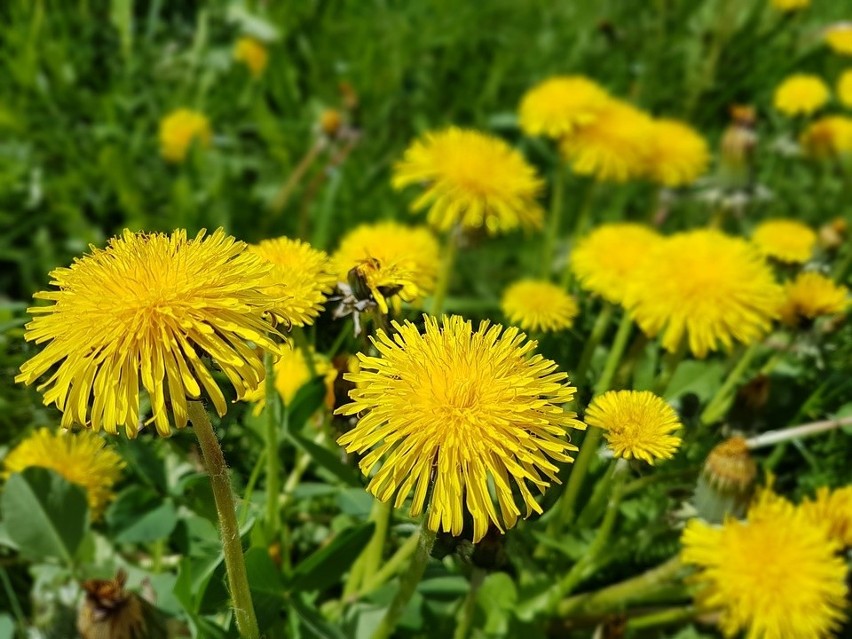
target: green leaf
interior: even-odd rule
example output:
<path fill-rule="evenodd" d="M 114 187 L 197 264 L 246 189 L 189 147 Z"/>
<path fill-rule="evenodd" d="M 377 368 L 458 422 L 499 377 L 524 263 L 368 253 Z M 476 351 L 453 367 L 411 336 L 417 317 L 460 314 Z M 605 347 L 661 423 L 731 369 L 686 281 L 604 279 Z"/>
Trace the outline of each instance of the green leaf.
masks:
<path fill-rule="evenodd" d="M 291 402 L 287 407 L 288 419 L 289 428 L 291 432 L 301 429 L 308 420 L 322 405 L 324 401 L 326 393 L 324 377 L 318 376 L 301 387 L 293 398 Z"/>
<path fill-rule="evenodd" d="M 41 560 L 47 557 L 58 558 L 71 566 L 75 554 L 88 528 L 88 507 L 84 490 L 69 482 L 54 471 L 42 468 L 32 467 L 10 477 L 6 484 L 2 497 L 2 512 L 8 537 L 20 550 L 23 555 Z"/>
<path fill-rule="evenodd" d="M 0 639 L 14 639 L 15 625 L 13 618 L 7 614 L 0 614 Z"/>
<path fill-rule="evenodd" d="M 301 591 L 323 590 L 337 582 L 340 578 L 349 568 L 370 540 L 373 534 L 375 524 L 371 522 L 360 526 L 348 529 L 339 534 L 326 546 L 316 551 L 296 567 L 291 577 L 292 588 Z"/>
<path fill-rule="evenodd" d="M 516 586 L 510 576 L 505 573 L 497 572 L 487 576 L 481 587 L 477 597 L 477 607 L 485 619 L 482 630 L 488 635 L 505 636 L 508 632 L 512 617 L 512 611 L 518 600 L 518 594 Z"/>
<path fill-rule="evenodd" d="M 111 505 L 106 514 L 106 520 L 111 529 L 114 541 L 118 543 L 145 543 L 168 537 L 174 529 L 178 520 L 175 506 L 171 499 L 164 499 L 144 486 L 133 486 L 120 494 L 116 501 Z"/>
<path fill-rule="evenodd" d="M 721 385 L 725 372 L 725 364 L 720 361 L 698 361 L 688 360 L 682 362 L 677 368 L 664 394 L 665 398 L 671 400 L 688 393 L 694 393 L 701 402 L 705 402 L 715 395 Z"/>
<path fill-rule="evenodd" d="M 290 608 L 298 617 L 300 629 L 302 631 L 305 638 L 314 639 L 348 639 L 340 629 L 330 624 L 321 616 L 319 612 L 310 606 L 303 600 L 301 596 L 293 596 L 290 601 Z"/>
<path fill-rule="evenodd" d="M 281 614 L 285 604 L 285 587 L 279 571 L 266 550 L 263 548 L 255 547 L 248 550 L 245 556 L 246 569 L 250 588 L 258 622 L 261 628 L 270 628 L 281 625 L 283 621 Z"/>
<path fill-rule="evenodd" d="M 351 467 L 343 463 L 336 454 L 296 432 L 291 432 L 289 436 L 294 443 L 312 458 L 315 463 L 322 469 L 324 469 L 345 485 L 361 488 L 362 484 L 357 472 Z"/>

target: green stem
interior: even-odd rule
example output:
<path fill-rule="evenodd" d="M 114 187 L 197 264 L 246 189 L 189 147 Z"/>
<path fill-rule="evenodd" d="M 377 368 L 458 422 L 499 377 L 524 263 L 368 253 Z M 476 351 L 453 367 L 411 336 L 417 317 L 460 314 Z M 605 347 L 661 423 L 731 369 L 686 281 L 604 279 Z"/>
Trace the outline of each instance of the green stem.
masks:
<path fill-rule="evenodd" d="M 266 423 L 265 433 L 266 445 L 266 522 L 270 540 L 276 540 L 280 531 L 280 513 L 278 500 L 280 492 L 280 478 L 281 470 L 278 452 L 279 446 L 279 422 L 278 418 L 279 396 L 275 383 L 275 376 L 273 355 L 267 351 L 265 355 L 266 376 L 265 383 L 265 401 Z"/>
<path fill-rule="evenodd" d="M 585 226 L 589 217 L 596 192 L 597 181 L 589 181 L 584 195 L 583 200 L 577 215 L 571 239 L 571 251 L 576 245 L 577 241 Z M 560 283 L 565 288 L 570 284 L 572 275 L 569 258 L 566 262 Z"/>
<path fill-rule="evenodd" d="M 684 337 L 674 352 L 667 352 L 663 358 L 663 364 L 659 376 L 655 382 L 654 387 L 654 392 L 658 395 L 662 396 L 667 389 L 678 367 L 683 360 L 688 350 L 688 340 Z"/>
<path fill-rule="evenodd" d="M 396 594 L 379 625 L 373 633 L 370 639 L 388 639 L 392 636 L 397 624 L 416 589 L 426 569 L 437 534 L 428 528 L 428 512 L 423 517 L 422 523 L 419 531 L 417 548 L 406 571 L 402 574 Z"/>
<path fill-rule="evenodd" d="M 598 382 L 595 386 L 595 394 L 599 395 L 605 392 L 611 388 L 614 376 L 627 345 L 633 325 L 630 315 L 625 311 L 622 317 L 610 352 Z"/>
<path fill-rule="evenodd" d="M 560 228 L 562 216 L 566 173 L 564 163 L 560 158 L 554 170 L 551 198 L 551 203 L 548 228 L 545 233 L 544 246 L 542 253 L 541 276 L 546 279 L 550 273 L 552 264 L 555 247 Z"/>
<path fill-rule="evenodd" d="M 317 378 L 316 362 L 315 364 L 313 349 L 306 338 L 305 332 L 303 327 L 293 327 L 291 333 L 297 347 L 301 350 L 309 371 L 311 379 Z"/>
<path fill-rule="evenodd" d="M 467 639 L 472 623 L 476 607 L 476 601 L 479 590 L 487 575 L 486 571 L 480 567 L 474 566 L 470 578 L 470 586 L 461 608 L 453 636 L 453 639 Z"/>
<path fill-rule="evenodd" d="M 360 558 L 364 564 L 360 583 L 366 582 L 377 572 L 382 562 L 384 548 L 392 511 L 392 505 L 390 501 L 385 502 L 375 499 L 371 511 L 370 520 L 376 524 L 375 532 Z"/>
<path fill-rule="evenodd" d="M 595 321 L 589 338 L 585 344 L 573 376 L 574 382 L 576 386 L 584 385 L 585 375 L 597 347 L 601 342 L 611 321 L 614 311 L 614 305 L 605 301 Z"/>
<path fill-rule="evenodd" d="M 735 388 L 755 357 L 759 349 L 759 344 L 755 343 L 749 346 L 742 354 L 737 364 L 730 372 L 725 381 L 713 397 L 708 403 L 700 417 L 700 422 L 703 427 L 715 422 L 723 416 L 728 407 L 733 392 Z"/>
<path fill-rule="evenodd" d="M 381 567 L 371 578 L 364 580 L 361 589 L 358 591 L 357 598 L 364 597 L 379 588 L 396 574 L 400 569 L 405 561 L 409 559 L 416 550 L 419 543 L 419 534 L 415 534 L 410 536 L 402 546 Z"/>
<path fill-rule="evenodd" d="M 698 609 L 692 605 L 673 607 L 628 619 L 628 627 L 632 630 L 636 630 L 683 623 L 692 619 L 698 614 Z"/>
<path fill-rule="evenodd" d="M 220 445 L 208 416 L 202 404 L 194 401 L 188 404 L 189 419 L 200 445 L 204 461 L 210 480 L 218 517 L 227 577 L 238 633 L 244 639 L 259 639 L 260 635 L 249 587 L 236 514 L 235 505 L 226 463 Z"/>
<path fill-rule="evenodd" d="M 267 451 L 265 448 L 259 454 L 248 480 L 245 489 L 242 508 L 239 517 L 239 525 L 242 526 L 247 522 L 250 509 L 251 499 L 254 488 L 260 476 L 262 470 L 265 466 Z"/>
<path fill-rule="evenodd" d="M 2 584 L 14 616 L 18 624 L 20 630 L 23 631 L 27 626 L 26 619 L 21 606 L 16 592 L 12 585 L 11 581 L 5 568 L 0 565 L 0 581 Z"/>
<path fill-rule="evenodd" d="M 443 310 L 444 303 L 448 290 L 451 277 L 455 264 L 461 232 L 461 228 L 455 228 L 448 237 L 442 261 L 441 269 L 435 291 L 433 296 L 431 314 L 438 317 Z"/>

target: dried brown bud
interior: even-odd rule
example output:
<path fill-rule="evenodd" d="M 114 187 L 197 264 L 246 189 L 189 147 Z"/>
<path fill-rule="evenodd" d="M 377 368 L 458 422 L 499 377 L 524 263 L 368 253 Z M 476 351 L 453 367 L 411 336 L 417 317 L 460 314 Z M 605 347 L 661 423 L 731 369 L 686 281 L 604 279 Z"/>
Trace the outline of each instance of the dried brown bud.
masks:
<path fill-rule="evenodd" d="M 86 596 L 78 616 L 77 625 L 82 639 L 140 639 L 150 636 L 147 631 L 143 603 L 139 596 L 123 589 L 128 576 L 120 569 L 113 580 L 87 580 L 81 584 Z"/>

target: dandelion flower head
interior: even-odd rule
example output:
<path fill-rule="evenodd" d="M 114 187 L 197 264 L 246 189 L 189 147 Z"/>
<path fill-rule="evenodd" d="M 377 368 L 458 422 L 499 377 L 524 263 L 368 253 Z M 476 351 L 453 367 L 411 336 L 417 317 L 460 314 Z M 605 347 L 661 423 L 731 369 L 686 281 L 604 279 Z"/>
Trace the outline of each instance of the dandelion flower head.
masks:
<path fill-rule="evenodd" d="M 758 499 L 749 510 L 746 522 L 729 519 L 721 526 L 713 526 L 696 519 L 689 521 L 682 536 L 682 562 L 697 566 L 698 571 L 693 579 L 699 586 L 698 602 L 702 607 L 721 610 L 720 628 L 728 638 L 745 631 L 749 639 L 827 639 L 844 618 L 846 591 L 846 563 L 834 553 L 838 547 L 828 540 L 823 527 L 813 523 L 803 512 L 781 498 Z"/>
<path fill-rule="evenodd" d="M 16 381 L 29 384 L 50 373 L 38 389 L 43 392 L 45 404 L 55 404 L 62 413 L 63 428 L 75 423 L 115 433 L 122 424 L 128 436 L 134 437 L 140 425 L 140 383 L 150 399 L 152 418 L 159 433 L 167 436 L 173 423 L 180 428 L 187 424 L 187 399 L 199 399 L 204 391 L 221 417 L 227 411 L 227 401 L 210 371 L 209 357 L 235 388 L 238 399 L 258 386 L 266 373 L 258 348 L 278 352 L 268 312 L 286 316 L 276 305 L 281 301 L 268 292 L 265 281 L 272 267 L 220 229 L 208 236 L 204 230 L 191 239 L 182 229 L 169 235 L 126 232 L 110 241 L 105 249 L 94 248 L 67 268 L 58 268 L 51 273 L 53 289 L 34 296 L 52 304 L 28 309 L 34 318 L 27 326 L 25 338 L 45 347 L 22 366 Z"/>
<path fill-rule="evenodd" d="M 852 151 L 852 118 L 834 115 L 820 118 L 809 124 L 801 133 L 799 142 L 807 156 L 817 159 L 832 158 Z"/>
<path fill-rule="evenodd" d="M 501 304 L 503 312 L 510 322 L 517 325 L 524 330 L 548 332 L 564 330 L 570 328 L 579 311 L 576 300 L 561 287 L 545 280 L 525 279 L 514 283 L 505 290 Z"/>
<path fill-rule="evenodd" d="M 848 108 L 852 108 L 852 68 L 849 68 L 842 73 L 838 79 L 836 91 L 838 98 L 842 104 Z"/>
<path fill-rule="evenodd" d="M 816 525 L 824 527 L 830 539 L 843 547 L 852 547 L 852 485 L 831 490 L 826 487 L 820 487 L 813 499 L 806 499 L 798 506 L 805 518 Z"/>
<path fill-rule="evenodd" d="M 573 413 L 562 410 L 576 392 L 553 362 L 533 353 L 536 344 L 518 330 L 482 322 L 475 331 L 470 322 L 456 316 L 441 319 L 425 317 L 425 333 L 409 322 L 393 325 L 397 333 L 392 337 L 380 330 L 373 342 L 381 356 L 372 358 L 359 353 L 360 372 L 344 376 L 358 386 L 349 393 L 353 401 L 337 411 L 345 415 L 362 415 L 356 426 L 338 440 L 349 452 L 366 453 L 359 466 L 370 479 L 367 489 L 382 502 L 394 498 L 394 507 L 400 507 L 412 491 L 411 516 L 422 513 L 434 477 L 428 513 L 429 529 L 461 535 L 467 509 L 473 521 L 473 541 L 480 541 L 491 523 L 501 530 L 514 526 L 521 513 L 515 495 L 523 499 L 527 516 L 541 510 L 531 491 L 531 486 L 543 493 L 550 482 L 557 482 L 558 462 L 572 461 L 567 452 L 577 450 L 567 440 L 568 428 L 584 428 Z M 499 514 L 491 497 L 490 486 L 494 488 Z"/>
<path fill-rule="evenodd" d="M 234 59 L 244 64 L 249 70 L 253 77 L 260 77 L 268 64 L 269 54 L 268 50 L 262 42 L 253 37 L 245 36 L 238 39 L 234 48 Z"/>
<path fill-rule="evenodd" d="M 671 352 L 677 351 L 684 339 L 693 354 L 700 359 L 721 347 L 729 350 L 735 341 L 747 344 L 755 343 L 770 329 L 781 299 L 781 289 L 775 282 L 772 271 L 755 248 L 743 239 L 728 236 L 715 230 L 700 229 L 674 235 L 659 242 L 628 281 L 624 304 L 643 331 L 650 336 L 662 334 L 662 347 Z"/>
<path fill-rule="evenodd" d="M 571 133 L 578 127 L 591 123 L 609 99 L 607 92 L 598 84 L 583 76 L 557 76 L 544 80 L 526 92 L 522 99 L 519 110 L 520 125 L 525 134 L 532 136 L 542 135 L 552 138 L 558 138 Z"/>
<path fill-rule="evenodd" d="M 666 119 L 653 120 L 651 130 L 647 172 L 653 181 L 664 186 L 672 188 L 691 184 L 706 171 L 709 161 L 709 152 L 707 142 L 696 130 L 687 124 L 676 120 Z"/>
<path fill-rule="evenodd" d="M 771 0 L 773 8 L 783 12 L 788 12 L 795 11 L 807 8 L 810 4 L 812 0 Z"/>
<path fill-rule="evenodd" d="M 784 295 L 780 310 L 780 317 L 783 322 L 791 326 L 796 326 L 803 320 L 813 320 L 818 317 L 845 313 L 849 305 L 849 291 L 845 286 L 837 284 L 829 278 L 819 273 L 811 271 L 807 271 L 798 274 L 792 281 L 784 282 Z"/>
<path fill-rule="evenodd" d="M 296 347 L 291 342 L 288 348 L 282 348 L 280 355 L 274 363 L 275 381 L 275 386 L 285 406 L 291 405 L 299 390 L 316 377 L 322 377 L 328 392 L 337 375 L 337 371 L 324 356 L 311 350 L 307 354 L 304 349 Z M 261 384 L 258 388 L 246 395 L 245 400 L 256 404 L 253 411 L 256 416 L 265 408 L 265 384 Z"/>
<path fill-rule="evenodd" d="M 829 27 L 824 33 L 824 38 L 828 46 L 836 53 L 843 55 L 852 56 L 852 22 L 840 22 Z"/>
<path fill-rule="evenodd" d="M 774 106 L 780 112 L 788 116 L 809 115 L 825 105 L 830 96 L 830 90 L 819 76 L 804 74 L 795 74 L 784 80 L 776 89 L 774 96 Z"/>
<path fill-rule="evenodd" d="M 209 119 L 204 114 L 188 109 L 182 108 L 171 112 L 161 120 L 159 128 L 159 135 L 161 154 L 164 159 L 170 162 L 179 163 L 184 161 L 193 143 L 205 148 L 210 146 L 212 135 Z"/>
<path fill-rule="evenodd" d="M 88 505 L 94 519 L 99 518 L 106 506 L 114 497 L 113 487 L 119 481 L 121 472 L 125 465 L 121 457 L 112 450 L 106 447 L 104 439 L 91 431 L 73 432 L 53 431 L 47 428 L 41 428 L 33 433 L 7 454 L 4 460 L 4 477 L 8 478 L 11 474 L 23 472 L 26 468 L 37 467 L 53 470 L 70 482 L 82 488 L 86 494 Z"/>
<path fill-rule="evenodd" d="M 811 259 L 818 240 L 817 234 L 805 224 L 791 219 L 769 219 L 758 224 L 752 235 L 752 241 L 764 255 L 786 263 L 804 263 Z"/>
<path fill-rule="evenodd" d="M 422 184 L 425 190 L 411 205 L 414 211 L 428 209 L 428 222 L 439 231 L 449 231 L 458 225 L 466 229 L 484 229 L 491 235 L 507 232 L 520 228 L 531 229 L 540 228 L 544 214 L 536 200 L 543 187 L 543 182 L 532 167 L 519 152 L 500 139 L 480 132 L 451 127 L 442 131 L 429 133 L 412 143 L 394 169 L 393 186 L 398 189 L 414 184 Z"/>

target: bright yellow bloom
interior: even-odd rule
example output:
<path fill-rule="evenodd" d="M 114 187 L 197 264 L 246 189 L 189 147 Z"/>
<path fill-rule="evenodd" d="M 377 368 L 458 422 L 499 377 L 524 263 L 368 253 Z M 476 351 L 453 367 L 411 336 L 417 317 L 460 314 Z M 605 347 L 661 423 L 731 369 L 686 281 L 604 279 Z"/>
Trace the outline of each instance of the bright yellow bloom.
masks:
<path fill-rule="evenodd" d="M 697 602 L 704 608 L 721 611 L 720 627 L 728 638 L 745 631 L 747 639 L 827 639 L 845 618 L 846 570 L 845 562 L 835 554 L 837 546 L 828 540 L 823 527 L 814 524 L 798 509 L 781 498 L 762 498 L 751 507 L 746 521 L 727 520 L 722 526 L 712 526 L 696 519 L 689 521 L 682 537 L 682 560 L 699 568 L 694 580 L 701 586 Z"/>
<path fill-rule="evenodd" d="M 576 300 L 561 287 L 547 281 L 531 279 L 525 279 L 514 283 L 505 290 L 501 305 L 504 314 L 510 322 L 517 325 L 524 330 L 548 332 L 564 330 L 570 328 L 579 311 Z"/>
<path fill-rule="evenodd" d="M 245 36 L 241 38 L 236 42 L 233 53 L 236 60 L 246 65 L 252 75 L 256 78 L 260 76 L 266 68 L 268 63 L 269 53 L 265 45 L 257 39 Z"/>
<path fill-rule="evenodd" d="M 836 90 L 838 98 L 843 105 L 852 109 L 852 68 L 843 71 L 838 80 Z"/>
<path fill-rule="evenodd" d="M 583 76 L 556 76 L 543 81 L 526 92 L 522 99 L 519 110 L 519 120 L 521 128 L 525 134 L 533 136 L 542 135 L 552 138 L 558 138 L 571 133 L 579 126 L 590 124 L 609 99 L 607 92 L 595 82 Z"/>
<path fill-rule="evenodd" d="M 786 12 L 794 11 L 806 8 L 811 4 L 811 0 L 771 0 L 773 8 Z"/>
<path fill-rule="evenodd" d="M 99 518 L 106 506 L 114 498 L 113 487 L 118 481 L 125 464 L 118 454 L 106 447 L 103 439 L 91 431 L 84 431 L 77 433 L 52 431 L 47 428 L 40 428 L 8 453 L 4 461 L 4 477 L 8 478 L 12 473 L 19 473 L 30 467 L 40 467 L 55 471 L 69 482 L 84 489 L 93 519 Z"/>
<path fill-rule="evenodd" d="M 187 399 L 201 398 L 202 387 L 221 417 L 227 411 L 227 402 L 210 370 L 211 361 L 233 384 L 239 399 L 264 379 L 263 349 L 278 352 L 268 314 L 272 312 L 288 318 L 276 305 L 282 302 L 264 288 L 271 266 L 220 229 L 208 236 L 202 231 L 192 239 L 182 229 L 169 235 L 126 232 L 110 241 L 106 249 L 90 248 L 91 252 L 68 267 L 50 273 L 55 290 L 37 293 L 33 297 L 54 303 L 29 309 L 34 318 L 27 326 L 26 339 L 47 346 L 22 366 L 16 381 L 29 384 L 50 371 L 48 379 L 38 387 L 46 405 L 53 403 L 63 412 L 62 427 L 69 427 L 75 423 L 115 433 L 121 424 L 129 437 L 135 436 L 139 428 L 140 382 L 147 392 L 158 433 L 168 436 L 172 422 L 179 428 L 187 425 Z"/>
<path fill-rule="evenodd" d="M 315 377 L 312 374 L 311 365 L 313 365 L 313 374 L 323 377 L 326 387 L 327 393 L 332 392 L 331 388 L 337 375 L 337 371 L 324 356 L 310 351 L 310 363 L 305 355 L 305 351 L 290 344 L 290 348 L 283 348 L 281 354 L 274 364 L 275 378 L 275 387 L 285 405 L 291 404 L 298 391 Z M 254 414 L 258 414 L 265 408 L 265 384 L 261 384 L 257 389 L 247 394 L 244 400 L 255 403 Z"/>
<path fill-rule="evenodd" d="M 825 41 L 832 50 L 836 53 L 844 55 L 852 55 L 852 22 L 841 22 L 833 25 L 827 29 L 824 34 Z"/>
<path fill-rule="evenodd" d="M 799 506 L 805 518 L 816 525 L 824 527 L 829 537 L 839 545 L 847 548 L 852 546 L 852 486 L 841 487 L 830 491 L 827 487 L 820 487 L 814 498 L 803 501 Z"/>
<path fill-rule="evenodd" d="M 609 391 L 594 398 L 585 413 L 584 420 L 587 425 L 603 429 L 605 438 L 616 457 L 627 459 L 640 459 L 652 465 L 659 460 L 670 459 L 681 443 L 681 438 L 673 434 L 682 428 L 677 413 L 665 400 L 649 391 L 621 390 L 623 391 Z"/>
<path fill-rule="evenodd" d="M 817 234 L 805 224 L 791 219 L 769 219 L 757 225 L 752 234 L 752 241 L 764 255 L 786 263 L 804 263 L 811 259 L 817 242 Z"/>
<path fill-rule="evenodd" d="M 669 187 L 677 187 L 691 184 L 706 171 L 710 157 L 706 141 L 697 131 L 687 124 L 676 120 L 666 119 L 653 120 L 649 144 L 647 173 L 654 182 Z"/>
<path fill-rule="evenodd" d="M 500 139 L 480 132 L 452 127 L 443 131 L 430 133 L 412 143 L 394 169 L 393 187 L 399 189 L 415 183 L 425 185 L 425 192 L 411 204 L 413 210 L 429 209 L 428 222 L 438 230 L 447 231 L 458 225 L 468 229 L 483 228 L 492 235 L 520 228 L 540 228 L 544 214 L 536 200 L 543 187 L 543 182 L 519 152 Z"/>
<path fill-rule="evenodd" d="M 755 343 L 770 329 L 781 299 L 781 290 L 774 280 L 772 272 L 755 248 L 743 239 L 731 237 L 715 230 L 701 229 L 674 235 L 661 241 L 649 251 L 649 255 L 628 281 L 624 304 L 644 332 L 652 336 L 662 333 L 662 346 L 670 352 L 677 351 L 683 340 L 687 340 L 689 348 L 696 357 L 702 358 L 720 346 L 729 349 L 735 340 L 747 344 Z"/>
<path fill-rule="evenodd" d="M 386 298 L 393 297 L 409 303 L 415 303 L 434 290 L 440 259 L 438 242 L 429 230 L 423 226 L 411 227 L 394 222 L 359 225 L 345 236 L 333 257 L 334 268 L 340 281 L 347 282 L 349 272 L 356 267 L 383 313 L 388 313 Z"/>
<path fill-rule="evenodd" d="M 826 104 L 830 96 L 830 90 L 819 76 L 804 74 L 795 74 L 785 79 L 776 89 L 774 96 L 774 106 L 780 112 L 789 116 L 804 115 L 810 115 Z"/>
<path fill-rule="evenodd" d="M 264 240 L 255 246 L 249 246 L 250 250 L 272 264 L 273 268 L 267 277 L 267 284 L 277 297 L 283 298 L 277 309 L 284 314 L 279 318 L 298 326 L 311 325 L 322 310 L 327 297 L 334 287 L 337 278 L 326 252 L 315 249 L 305 242 L 284 237 L 274 239 Z"/>
<path fill-rule="evenodd" d="M 651 228 L 640 224 L 628 223 L 612 223 L 599 226 L 577 244 L 570 256 L 571 269 L 583 288 L 603 297 L 610 302 L 620 304 L 623 300 L 628 282 L 632 274 L 647 257 L 652 248 L 661 241 L 662 237 Z"/>
<path fill-rule="evenodd" d="M 394 507 L 400 507 L 412 491 L 411 517 L 422 513 L 431 484 L 428 523 L 430 530 L 462 534 L 466 509 L 473 520 L 473 542 L 481 540 L 491 523 L 501 530 L 514 526 L 521 513 L 516 503 L 515 493 L 523 499 L 527 515 L 542 511 L 529 488 L 533 486 L 542 494 L 551 481 L 558 482 L 556 462 L 572 461 L 567 452 L 576 450 L 566 437 L 569 428 L 584 428 L 573 413 L 563 411 L 563 405 L 571 401 L 575 392 L 553 362 L 533 353 L 536 345 L 517 329 L 482 322 L 477 330 L 461 317 L 425 318 L 425 335 L 409 322 L 393 325 L 398 334 L 391 337 L 381 330 L 373 341 L 381 357 L 360 355 L 361 371 L 344 377 L 358 385 L 349 393 L 353 401 L 337 411 L 345 415 L 362 415 L 356 426 L 337 441 L 350 452 L 367 453 L 359 463 L 364 474 L 371 477 L 367 489 L 382 502 L 395 497 Z M 492 489 L 501 510 L 499 515 L 492 499 Z"/>
<path fill-rule="evenodd" d="M 640 177 L 647 167 L 652 130 L 652 119 L 640 110 L 624 102 L 611 99 L 593 122 L 579 128 L 572 134 L 562 139 L 561 150 L 566 159 L 571 162 L 572 170 L 577 174 L 590 176 L 599 181 L 623 182 Z"/>
<path fill-rule="evenodd" d="M 821 316 L 839 314 L 844 313 L 849 306 L 848 289 L 844 286 L 836 284 L 829 278 L 817 272 L 807 271 L 798 274 L 795 279 L 784 284 L 784 298 L 780 308 L 780 316 L 784 323 L 793 326 L 797 325 L 804 319 L 812 320 Z"/>
<path fill-rule="evenodd" d="M 834 157 L 852 151 L 852 118 L 841 116 L 826 116 L 812 122 L 802 133 L 800 137 L 800 143 L 807 155 L 812 158 L 821 159 Z"/>
<path fill-rule="evenodd" d="M 209 119 L 201 113 L 188 109 L 177 109 L 166 116 L 161 120 L 159 128 L 159 137 L 162 157 L 169 162 L 179 163 L 185 160 L 187 153 L 194 142 L 204 149 L 210 146 L 212 135 Z"/>

